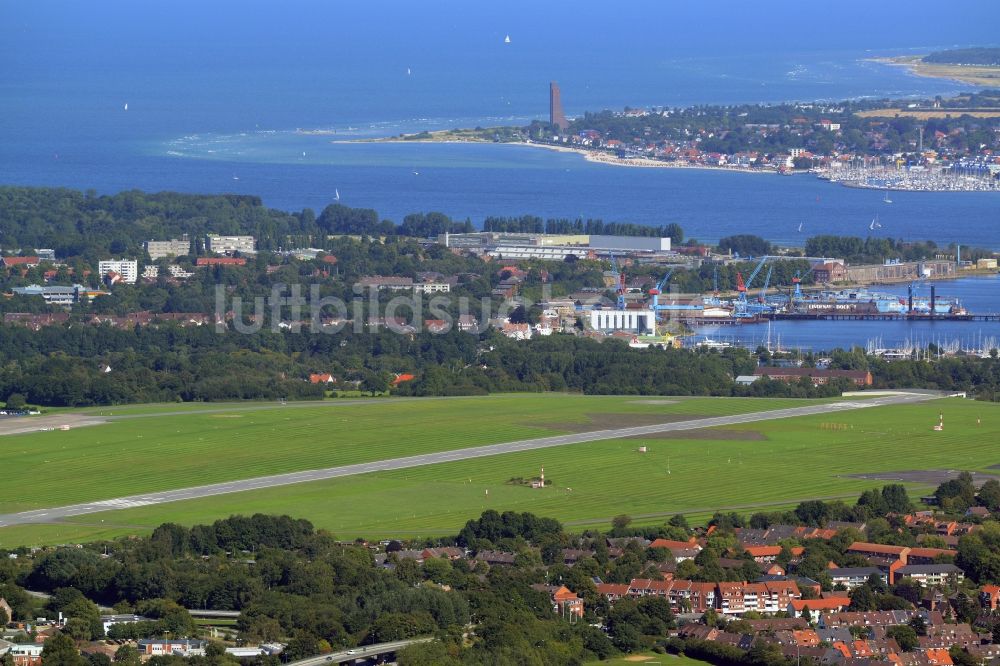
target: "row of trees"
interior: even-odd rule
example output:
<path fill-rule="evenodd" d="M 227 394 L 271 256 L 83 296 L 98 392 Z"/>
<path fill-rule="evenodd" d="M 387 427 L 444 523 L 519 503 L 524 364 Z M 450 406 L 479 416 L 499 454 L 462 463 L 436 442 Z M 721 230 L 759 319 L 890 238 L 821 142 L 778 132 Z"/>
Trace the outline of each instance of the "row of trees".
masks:
<path fill-rule="evenodd" d="M 951 49 L 933 52 L 923 57 L 923 61 L 929 63 L 993 66 L 1000 66 L 1000 48 L 979 47 L 981 48 L 969 48 Z"/>
<path fill-rule="evenodd" d="M 413 373 L 417 379 L 397 387 L 401 395 L 469 395 L 513 391 L 566 391 L 596 394 L 822 397 L 837 394 L 847 386 L 836 382 L 815 388 L 809 381 L 795 383 L 761 380 L 747 387 L 733 385 L 733 377 L 754 372 L 759 356 L 739 347 L 717 352 L 703 349 L 632 349 L 616 339 L 603 341 L 559 334 L 518 343 L 492 330 L 477 336 L 455 330 L 442 334 L 422 332 L 404 336 L 387 330 L 354 332 L 349 326 L 337 334 L 261 330 L 258 334 L 216 333 L 210 326 L 190 327 L 167 324 L 122 329 L 105 326 L 47 326 L 36 332 L 20 326 L 0 326 L 0 399 L 39 405 L 70 406 L 157 401 L 209 401 L 227 399 L 322 399 L 325 387 L 306 382 L 310 373 L 331 372 L 338 380 L 337 388 L 360 386 L 365 391 L 385 391 L 395 373 Z M 834 368 L 871 370 L 877 387 L 915 387 L 968 392 L 983 400 L 1000 398 L 1000 358 L 954 357 L 933 361 L 884 361 L 856 352 L 833 352 Z"/>

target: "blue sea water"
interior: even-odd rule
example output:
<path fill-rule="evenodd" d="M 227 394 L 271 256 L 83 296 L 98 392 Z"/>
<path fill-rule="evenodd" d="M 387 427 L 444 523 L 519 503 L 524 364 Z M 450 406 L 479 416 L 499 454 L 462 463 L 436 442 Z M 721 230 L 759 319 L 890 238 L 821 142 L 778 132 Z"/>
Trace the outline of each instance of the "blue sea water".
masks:
<path fill-rule="evenodd" d="M 349 145 L 330 140 L 448 127 L 522 122 L 547 115 L 547 81 L 559 80 L 567 112 L 639 106 L 950 94 L 966 88 L 953 82 L 913 77 L 902 70 L 867 61 L 871 56 L 925 51 L 938 45 L 989 43 L 1000 20 L 1000 7 L 983 3 L 957 7 L 928 21 L 911 3 L 839 3 L 835 9 L 774 2 L 722 7 L 712 12 L 684 3 L 638 2 L 617 13 L 603 3 L 575 3 L 571 7 L 530 3 L 288 2 L 136 2 L 117 0 L 95 3 L 43 0 L 0 6 L 0 182 L 92 188 L 104 193 L 127 189 L 254 193 L 282 209 L 323 208 L 338 189 L 347 204 L 376 208 L 386 218 L 398 220 L 408 212 L 434 210 L 479 221 L 488 214 L 597 217 L 651 224 L 678 220 L 693 236 L 707 240 L 742 231 L 761 233 L 781 242 L 794 242 L 800 221 L 806 233 L 865 231 L 878 197 L 801 178 L 778 179 L 715 173 L 636 170 L 589 164 L 580 157 L 506 146 Z M 984 194 L 899 195 L 895 208 L 879 212 L 884 234 L 998 246 L 990 230 L 997 221 L 997 199 Z M 295 134 L 296 128 L 337 130 L 336 137 Z"/>
<path fill-rule="evenodd" d="M 754 233 L 791 245 L 814 233 L 865 234 L 876 212 L 885 236 L 1000 248 L 1000 197 L 979 193 L 900 193 L 886 206 L 877 193 L 843 188 L 805 176 L 786 177 L 665 169 L 632 169 L 588 163 L 579 156 L 526 147 L 495 145 L 354 144 L 342 140 L 450 127 L 520 123 L 547 116 L 547 82 L 558 80 L 569 116 L 603 108 L 949 95 L 969 88 L 956 82 L 922 78 L 868 60 L 875 56 L 925 52 L 946 46 L 995 44 L 1000 4 L 966 2 L 941 13 L 935 3 L 894 0 L 878 3 L 847 0 L 831 6 L 777 1 L 713 5 L 646 0 L 619 7 L 605 3 L 463 2 L 359 2 L 232 0 L 167 2 L 37 0 L 0 3 L 0 176 L 2 184 L 57 185 L 108 193 L 128 189 L 259 194 L 266 204 L 288 210 L 323 209 L 339 190 L 342 204 L 374 208 L 385 218 L 398 221 L 409 212 L 435 210 L 479 223 L 487 214 L 598 218 L 647 224 L 680 223 L 690 237 L 711 241 L 733 233 Z M 336 135 L 296 133 L 298 128 L 336 131 Z"/>

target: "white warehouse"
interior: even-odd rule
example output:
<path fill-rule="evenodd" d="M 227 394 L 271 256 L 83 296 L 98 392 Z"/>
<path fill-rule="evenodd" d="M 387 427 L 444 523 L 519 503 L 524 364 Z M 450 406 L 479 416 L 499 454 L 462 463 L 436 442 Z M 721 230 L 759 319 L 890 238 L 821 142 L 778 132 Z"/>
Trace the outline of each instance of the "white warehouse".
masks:
<path fill-rule="evenodd" d="M 647 309 L 629 309 L 625 310 L 611 309 L 595 309 L 590 311 L 590 325 L 592 329 L 603 332 L 620 331 L 627 331 L 643 335 L 654 335 L 655 312 Z"/>
<path fill-rule="evenodd" d="M 671 248 L 671 238 L 597 235 L 589 235 L 589 249 L 597 251 L 604 250 L 610 250 L 626 252 L 669 252 Z"/>

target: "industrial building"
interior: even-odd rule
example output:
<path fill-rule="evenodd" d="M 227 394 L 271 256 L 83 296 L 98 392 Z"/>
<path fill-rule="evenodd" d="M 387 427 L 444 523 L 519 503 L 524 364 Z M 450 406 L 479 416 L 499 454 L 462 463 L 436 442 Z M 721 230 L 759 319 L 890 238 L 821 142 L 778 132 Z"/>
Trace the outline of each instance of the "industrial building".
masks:
<path fill-rule="evenodd" d="M 653 335 L 655 331 L 655 311 L 648 309 L 594 309 L 589 312 L 590 327 L 594 330 L 606 333 L 614 331 L 626 331 L 642 335 Z"/>
<path fill-rule="evenodd" d="M 627 252 L 649 252 L 658 253 L 671 251 L 671 238 L 623 236 L 590 235 L 588 244 L 589 248 L 599 252 L 603 250 Z"/>
<path fill-rule="evenodd" d="M 438 243 L 450 248 L 467 250 L 471 252 L 509 259 L 534 258 L 552 260 L 562 260 L 571 255 L 581 258 L 591 258 L 616 253 L 624 255 L 635 254 L 659 255 L 671 252 L 671 238 L 574 234 L 538 234 L 490 232 L 476 232 L 463 234 L 440 234 L 437 239 Z"/>
<path fill-rule="evenodd" d="M 883 282 L 900 281 L 905 282 L 925 278 L 937 278 L 956 275 L 957 269 L 956 262 L 949 260 L 929 260 L 920 262 L 898 262 L 879 264 L 847 266 L 845 270 L 845 279 L 850 282 L 864 284 Z"/>
<path fill-rule="evenodd" d="M 11 290 L 15 295 L 34 296 L 41 296 L 47 304 L 63 306 L 70 306 L 79 301 L 82 297 L 92 298 L 109 293 L 99 290 L 93 290 L 78 284 L 73 286 L 39 285 L 35 284 L 24 287 L 15 287 Z"/>

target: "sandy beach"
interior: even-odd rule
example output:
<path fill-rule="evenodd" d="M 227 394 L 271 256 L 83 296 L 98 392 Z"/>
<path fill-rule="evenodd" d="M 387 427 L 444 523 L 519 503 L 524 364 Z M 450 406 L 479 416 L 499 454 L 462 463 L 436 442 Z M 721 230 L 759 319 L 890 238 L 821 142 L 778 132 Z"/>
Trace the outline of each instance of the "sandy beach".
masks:
<path fill-rule="evenodd" d="M 974 66 L 927 63 L 922 61 L 922 55 L 909 56 L 881 57 L 868 59 L 869 61 L 891 66 L 904 67 L 913 75 L 929 78 L 941 78 L 978 86 L 997 86 L 1000 82 L 1000 68 L 984 66 Z"/>

